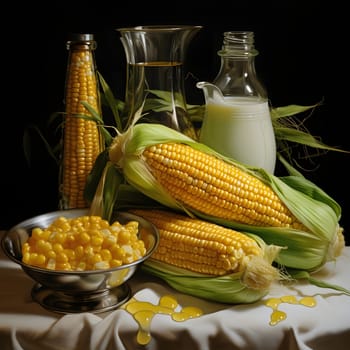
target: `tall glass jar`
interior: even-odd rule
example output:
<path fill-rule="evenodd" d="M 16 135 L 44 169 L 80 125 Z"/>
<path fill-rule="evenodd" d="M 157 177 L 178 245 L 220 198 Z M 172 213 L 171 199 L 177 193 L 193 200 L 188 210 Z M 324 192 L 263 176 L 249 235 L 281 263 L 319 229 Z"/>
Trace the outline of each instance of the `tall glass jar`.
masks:
<path fill-rule="evenodd" d="M 179 131 L 197 140 L 196 133 L 187 112 L 184 84 L 184 75 L 183 66 L 186 52 L 189 44 L 194 35 L 203 27 L 199 26 L 181 26 L 156 25 L 154 26 L 141 26 L 117 29 L 121 35 L 121 40 L 125 51 L 127 64 L 125 106 L 122 117 L 127 128 L 131 123 L 137 111 L 141 108 L 143 117 L 139 120 L 142 122 L 160 123 Z"/>
<path fill-rule="evenodd" d="M 60 209 L 81 208 L 88 207 L 84 194 L 87 178 L 99 153 L 103 150 L 104 144 L 100 130 L 95 121 L 87 119 L 92 116 L 90 112 L 84 105 L 84 101 L 97 112 L 101 114 L 100 99 L 96 70 L 95 51 L 97 45 L 93 34 L 71 34 L 66 44 L 68 52 L 64 102 L 65 106 L 65 114 L 63 126 L 63 146 L 61 159 L 62 163 L 61 167 L 59 195 L 60 195 L 59 204 Z"/>
<path fill-rule="evenodd" d="M 206 110 L 200 134 L 200 141 L 208 145 L 223 154 L 245 164 L 261 168 L 273 173 L 275 168 L 276 158 L 276 144 L 266 90 L 256 74 L 255 65 L 255 57 L 259 54 L 254 45 L 254 33 L 250 31 L 230 31 L 224 33 L 222 49 L 218 53 L 221 58 L 221 65 L 218 73 L 212 83 L 202 82 L 197 83 L 197 87 L 203 88 L 206 102 Z"/>

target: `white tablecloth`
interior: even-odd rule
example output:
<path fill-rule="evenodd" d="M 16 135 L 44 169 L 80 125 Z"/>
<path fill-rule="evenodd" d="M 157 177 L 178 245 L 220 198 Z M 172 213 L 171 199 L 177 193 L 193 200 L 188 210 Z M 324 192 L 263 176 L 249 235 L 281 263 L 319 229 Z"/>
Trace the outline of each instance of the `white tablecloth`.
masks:
<path fill-rule="evenodd" d="M 204 314 L 200 317 L 177 323 L 168 315 L 156 314 L 151 323 L 151 342 L 145 346 L 137 345 L 136 336 L 139 328 L 132 315 L 122 309 L 118 309 L 98 314 L 88 313 L 60 314 L 45 309 L 39 304 L 33 301 L 30 294 L 34 283 L 18 266 L 7 258 L 1 249 L 0 258 L 0 349 L 49 350 L 54 349 L 61 350 L 77 349 L 88 350 L 159 349 L 164 350 L 179 349 L 204 350 L 209 349 L 220 350 L 233 349 L 292 350 L 296 349 L 331 350 L 349 349 L 350 339 L 350 297 L 332 289 L 318 287 L 302 282 L 286 286 L 274 285 L 269 295 L 258 302 L 248 305 L 234 305 L 218 304 L 178 293 L 159 280 L 143 274 L 137 273 L 130 281 L 132 296 L 138 299 L 158 304 L 160 297 L 170 294 L 176 298 L 181 307 L 196 306 L 203 310 Z M 350 247 L 346 247 L 342 256 L 334 263 L 329 263 L 313 277 L 350 289 Z M 298 298 L 305 296 L 313 296 L 318 304 L 313 308 L 290 304 L 282 304 L 279 309 L 287 313 L 287 318 L 274 326 L 269 325 L 271 309 L 263 303 L 268 297 L 280 297 L 293 294 Z"/>

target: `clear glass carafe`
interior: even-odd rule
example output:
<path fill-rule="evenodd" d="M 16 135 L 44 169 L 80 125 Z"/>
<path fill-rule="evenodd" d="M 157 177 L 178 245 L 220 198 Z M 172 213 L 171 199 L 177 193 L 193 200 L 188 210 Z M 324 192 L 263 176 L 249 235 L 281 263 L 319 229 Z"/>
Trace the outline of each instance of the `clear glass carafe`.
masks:
<path fill-rule="evenodd" d="M 249 31 L 230 32 L 224 32 L 224 37 L 222 49 L 218 53 L 221 58 L 221 65 L 218 73 L 212 83 L 204 82 L 197 83 L 197 87 L 203 89 L 206 102 L 206 109 L 199 140 L 219 152 L 245 164 L 265 169 L 270 173 L 274 172 L 276 160 L 276 144 L 266 90 L 256 74 L 254 58 L 259 54 L 254 45 L 254 33 Z"/>
<path fill-rule="evenodd" d="M 193 37 L 202 27 L 198 26 L 181 26 L 156 25 L 154 26 L 141 26 L 117 29 L 121 35 L 121 40 L 125 51 L 127 64 L 125 100 L 125 105 L 122 115 L 125 127 L 129 126 L 133 119 L 136 112 L 142 107 L 142 118 L 138 121 L 163 124 L 196 139 L 196 133 L 187 112 L 184 88 L 184 76 L 183 65 L 188 45 Z"/>

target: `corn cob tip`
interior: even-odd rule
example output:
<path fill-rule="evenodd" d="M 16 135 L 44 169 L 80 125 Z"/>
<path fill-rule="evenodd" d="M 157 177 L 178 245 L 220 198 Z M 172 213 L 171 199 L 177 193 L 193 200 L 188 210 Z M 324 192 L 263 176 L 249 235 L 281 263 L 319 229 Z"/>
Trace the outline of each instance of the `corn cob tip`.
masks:
<path fill-rule="evenodd" d="M 280 273 L 278 269 L 271 264 L 282 248 L 274 245 L 270 245 L 265 247 L 264 256 L 252 256 L 247 263 L 244 273 L 242 277 L 242 283 L 249 288 L 257 290 L 268 290 L 272 283 L 280 278 Z"/>
<path fill-rule="evenodd" d="M 330 246 L 328 252 L 327 257 L 327 261 L 331 261 L 335 259 L 341 255 L 345 246 L 345 242 L 344 231 L 343 227 L 342 227 L 338 225 L 336 234 L 334 236 L 334 240 Z"/>

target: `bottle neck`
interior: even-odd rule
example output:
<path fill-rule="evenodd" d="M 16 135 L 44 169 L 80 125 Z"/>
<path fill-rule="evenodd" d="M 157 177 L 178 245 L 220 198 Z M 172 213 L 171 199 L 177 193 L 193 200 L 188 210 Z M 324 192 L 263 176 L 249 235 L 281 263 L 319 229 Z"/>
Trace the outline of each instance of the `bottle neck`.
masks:
<path fill-rule="evenodd" d="M 258 55 L 258 51 L 254 47 L 254 32 L 235 32 L 229 31 L 231 32 L 225 32 L 223 42 L 222 49 L 217 53 L 221 56 L 244 57 L 253 57 Z"/>
<path fill-rule="evenodd" d="M 79 50 L 77 51 L 95 50 L 97 47 L 97 43 L 94 39 L 94 35 L 92 34 L 71 34 L 70 39 L 66 42 L 66 46 L 67 50 Z"/>
<path fill-rule="evenodd" d="M 258 52 L 254 46 L 254 32 L 225 32 L 223 42 L 222 49 L 217 53 L 221 58 L 221 65 L 218 73 L 213 82 L 213 83 L 219 87 L 225 96 L 231 96 L 254 97 L 261 99 L 267 99 L 267 94 L 265 88 L 259 80 L 256 73 L 255 66 L 255 58 L 258 54 Z"/>

